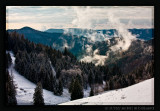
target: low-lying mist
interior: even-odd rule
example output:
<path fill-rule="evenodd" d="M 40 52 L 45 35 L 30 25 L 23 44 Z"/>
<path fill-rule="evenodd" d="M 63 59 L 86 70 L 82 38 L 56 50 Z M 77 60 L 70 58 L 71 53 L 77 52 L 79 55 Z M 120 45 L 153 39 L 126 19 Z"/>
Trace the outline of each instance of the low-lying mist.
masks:
<path fill-rule="evenodd" d="M 100 55 L 99 53 L 99 49 L 92 50 L 92 45 L 86 44 L 85 46 L 83 42 L 82 45 L 82 46 L 86 53 L 83 56 L 80 60 L 81 61 L 87 62 L 91 62 L 95 64 L 96 65 L 104 65 L 105 61 L 109 56 L 112 51 L 112 53 L 115 52 L 124 51 L 128 50 L 129 46 L 130 46 L 132 41 L 135 40 L 136 40 L 136 35 L 132 35 L 131 31 L 130 33 L 127 27 L 130 27 L 127 25 L 132 25 L 130 21 L 129 24 L 125 24 L 120 22 L 120 18 L 117 16 L 115 16 L 118 10 L 113 10 L 108 9 L 105 14 L 104 16 L 106 19 L 106 24 L 107 24 L 114 29 L 115 29 L 114 35 L 111 37 L 116 37 L 117 43 L 109 48 L 109 51 L 106 52 L 106 55 Z M 88 7 L 84 8 L 74 7 L 74 10 L 76 14 L 76 18 L 72 21 L 73 26 L 80 27 L 78 28 L 83 29 L 76 33 L 74 29 L 66 29 L 64 32 L 64 34 L 70 33 L 79 35 L 77 37 L 83 36 L 87 38 L 90 43 L 94 43 L 98 41 L 106 41 L 109 45 L 110 43 L 110 35 L 107 33 L 104 34 L 103 32 L 99 31 L 95 31 L 95 23 L 98 23 L 99 21 L 95 15 L 100 12 L 100 9 L 93 10 L 95 9 L 93 8 Z M 73 42 L 72 46 L 68 46 L 67 42 L 65 40 L 64 42 L 64 47 L 70 47 L 68 48 L 74 47 L 74 41 L 71 42 Z M 106 28 L 107 30 L 107 27 Z"/>

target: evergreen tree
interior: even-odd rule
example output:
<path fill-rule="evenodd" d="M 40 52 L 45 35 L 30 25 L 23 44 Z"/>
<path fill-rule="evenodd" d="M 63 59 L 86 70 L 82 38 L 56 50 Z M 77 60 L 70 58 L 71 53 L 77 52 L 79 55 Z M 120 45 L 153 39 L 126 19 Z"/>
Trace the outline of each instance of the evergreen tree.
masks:
<path fill-rule="evenodd" d="M 82 87 L 83 85 L 83 83 L 82 76 L 79 74 L 78 73 L 76 77 L 81 85 Z"/>
<path fill-rule="evenodd" d="M 98 79 L 98 74 L 96 72 L 95 77 L 95 83 L 98 83 L 99 77 Z"/>
<path fill-rule="evenodd" d="M 7 68 L 12 64 L 12 60 L 10 54 L 8 52 L 6 55 L 6 68 Z"/>
<path fill-rule="evenodd" d="M 94 96 L 93 86 L 92 88 L 91 86 L 90 96 Z"/>
<path fill-rule="evenodd" d="M 109 80 L 109 88 L 110 90 L 114 89 L 112 80 Z"/>
<path fill-rule="evenodd" d="M 128 86 L 128 82 L 124 76 L 121 78 L 121 85 L 123 88 Z"/>
<path fill-rule="evenodd" d="M 6 70 L 6 93 L 7 105 L 17 105 L 16 93 L 16 89 L 14 84 L 13 81 L 13 76 L 10 76 L 8 70 Z"/>
<path fill-rule="evenodd" d="M 59 95 L 62 95 L 63 91 L 63 86 L 61 78 L 59 81 Z"/>
<path fill-rule="evenodd" d="M 83 95 L 83 89 L 79 82 L 77 78 L 76 77 L 73 87 L 71 94 L 71 100 L 73 100 L 83 98 L 84 93 Z"/>
<path fill-rule="evenodd" d="M 55 95 L 59 95 L 59 85 L 58 81 L 55 81 L 54 89 L 53 92 Z"/>
<path fill-rule="evenodd" d="M 133 76 L 131 75 L 129 75 L 128 78 L 130 82 L 130 86 L 131 85 L 135 84 L 135 80 Z"/>
<path fill-rule="evenodd" d="M 9 66 L 8 61 L 8 57 L 6 53 L 6 68 L 10 67 Z"/>
<path fill-rule="evenodd" d="M 109 81 L 106 81 L 106 83 L 104 89 L 105 91 L 109 90 Z"/>
<path fill-rule="evenodd" d="M 61 71 L 59 67 L 58 70 L 56 73 L 56 78 L 58 79 L 60 77 L 61 73 Z"/>
<path fill-rule="evenodd" d="M 94 83 L 94 75 L 92 70 L 91 69 L 88 77 L 88 81 L 90 86 Z"/>
<path fill-rule="evenodd" d="M 35 92 L 33 96 L 34 105 L 44 105 L 43 92 L 42 86 L 40 81 L 39 83 L 38 81 L 36 88 L 35 87 Z"/>
<path fill-rule="evenodd" d="M 68 51 L 67 47 L 65 47 L 63 55 L 64 53 L 65 56 L 68 55 Z"/>
<path fill-rule="evenodd" d="M 73 76 L 70 84 L 69 91 L 71 94 L 73 87 L 74 83 L 74 79 Z"/>

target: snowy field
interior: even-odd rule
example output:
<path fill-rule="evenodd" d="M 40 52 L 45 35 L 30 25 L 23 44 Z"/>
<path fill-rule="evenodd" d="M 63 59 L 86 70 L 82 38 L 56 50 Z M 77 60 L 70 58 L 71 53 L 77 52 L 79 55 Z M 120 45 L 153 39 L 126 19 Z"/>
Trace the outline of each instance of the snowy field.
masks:
<path fill-rule="evenodd" d="M 12 64 L 13 63 L 8 70 L 9 70 L 9 71 L 11 75 L 11 71 L 12 72 L 14 83 L 15 84 L 17 88 L 16 89 L 17 93 L 16 97 L 17 99 L 18 105 L 33 105 L 33 98 L 34 90 L 36 86 L 36 85 L 28 80 L 23 76 L 18 73 L 14 68 L 15 62 L 15 58 L 12 52 L 9 52 L 11 56 L 12 60 Z M 53 92 L 43 89 L 43 94 L 45 105 L 56 105 L 60 103 L 64 103 L 65 102 L 70 101 L 70 95 L 68 91 L 68 89 L 63 89 L 63 93 L 62 96 L 55 96 L 53 93 Z M 84 90 L 84 97 L 88 97 L 89 96 L 90 88 L 86 89 L 88 90 Z M 52 68 L 53 72 L 55 73 L 53 66 Z"/>
<path fill-rule="evenodd" d="M 137 84 L 133 85 L 129 87 L 116 90 L 103 92 L 103 93 L 96 96 L 90 97 L 85 98 L 72 101 L 60 104 L 61 105 L 154 105 L 154 78 L 147 80 Z"/>

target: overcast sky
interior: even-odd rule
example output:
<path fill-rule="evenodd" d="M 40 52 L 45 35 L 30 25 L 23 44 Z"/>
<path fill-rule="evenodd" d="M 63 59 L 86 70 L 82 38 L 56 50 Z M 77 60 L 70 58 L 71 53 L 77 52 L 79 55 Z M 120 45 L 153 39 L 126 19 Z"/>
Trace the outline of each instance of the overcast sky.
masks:
<path fill-rule="evenodd" d="M 35 29 L 43 31 L 52 28 L 60 29 L 65 28 L 82 28 L 103 29 L 113 29 L 113 22 L 112 20 L 112 25 L 109 20 L 115 19 L 122 24 L 123 24 L 128 28 L 153 28 L 154 12 L 154 7 L 150 6 L 98 6 L 93 6 L 89 7 L 81 6 L 76 7 L 66 6 L 7 6 L 6 9 L 6 21 L 7 29 L 18 29 L 27 26 L 31 27 Z M 112 17 L 113 18 L 109 19 L 108 18 L 112 16 Z"/>

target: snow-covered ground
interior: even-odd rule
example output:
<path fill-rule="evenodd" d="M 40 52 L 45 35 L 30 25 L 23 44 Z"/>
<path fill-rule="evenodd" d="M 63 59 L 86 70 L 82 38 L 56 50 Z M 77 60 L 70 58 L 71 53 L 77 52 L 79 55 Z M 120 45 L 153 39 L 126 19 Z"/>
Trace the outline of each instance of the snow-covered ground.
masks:
<path fill-rule="evenodd" d="M 12 64 L 13 63 L 9 69 L 10 75 L 11 73 L 12 72 L 14 79 L 13 79 L 15 84 L 17 88 L 16 89 L 17 93 L 16 97 L 17 99 L 18 105 L 32 105 L 33 103 L 33 98 L 34 90 L 36 86 L 36 85 L 28 80 L 23 76 L 18 73 L 14 68 L 15 62 L 15 58 L 12 52 L 9 52 L 11 56 L 12 60 Z M 53 93 L 53 92 L 43 89 L 43 93 L 44 101 L 46 105 L 54 105 L 65 102 L 70 101 L 70 94 L 69 94 L 67 89 L 64 89 L 63 91 L 63 95 L 61 96 L 55 96 Z"/>
<path fill-rule="evenodd" d="M 72 101 L 60 104 L 58 105 L 154 105 L 154 78 L 151 79 L 147 80 L 146 80 L 140 83 L 130 86 L 129 87 L 116 90 L 109 91 L 103 92 L 103 93 L 96 96 L 90 97 L 85 98 Z"/>
<path fill-rule="evenodd" d="M 44 101 L 46 105 L 58 105 L 56 104 L 65 105 L 154 105 L 154 78 L 147 80 L 137 84 L 131 86 L 126 88 L 111 91 L 107 91 L 100 94 L 92 97 L 88 97 L 89 95 L 90 90 L 89 86 L 87 90 L 84 90 L 84 96 L 85 98 L 72 101 L 70 101 L 70 95 L 67 89 L 63 89 L 63 95 L 61 96 L 55 96 L 53 93 L 53 92 L 43 89 L 43 93 Z M 14 79 L 13 79 L 15 84 L 17 88 L 17 93 L 16 97 L 17 99 L 18 105 L 32 105 L 33 103 L 33 96 L 36 85 L 28 80 L 23 76 L 18 73 L 14 68 L 15 62 L 15 58 L 12 52 L 9 52 L 11 56 L 12 60 L 12 64 L 13 63 L 9 69 L 8 69 L 10 73 L 12 72 Z"/>
<path fill-rule="evenodd" d="M 12 59 L 12 63 L 13 63 L 8 70 L 9 70 L 10 74 L 12 73 L 13 77 L 14 83 L 15 84 L 17 88 L 16 89 L 17 93 L 16 97 L 17 99 L 18 105 L 33 105 L 33 98 L 34 90 L 36 86 L 36 85 L 28 80 L 23 76 L 18 73 L 14 68 L 15 64 L 15 59 L 14 54 L 10 51 L 5 51 L 10 53 Z M 68 91 L 68 89 L 63 89 L 63 93 L 62 96 L 55 96 L 53 93 L 53 92 L 43 89 L 43 94 L 45 105 L 55 105 L 66 102 L 70 101 L 70 95 Z M 88 97 L 89 96 L 90 88 L 86 89 L 88 90 L 84 90 L 84 97 Z M 52 66 L 52 69 L 54 73 L 55 74 L 56 74 L 54 69 Z"/>

